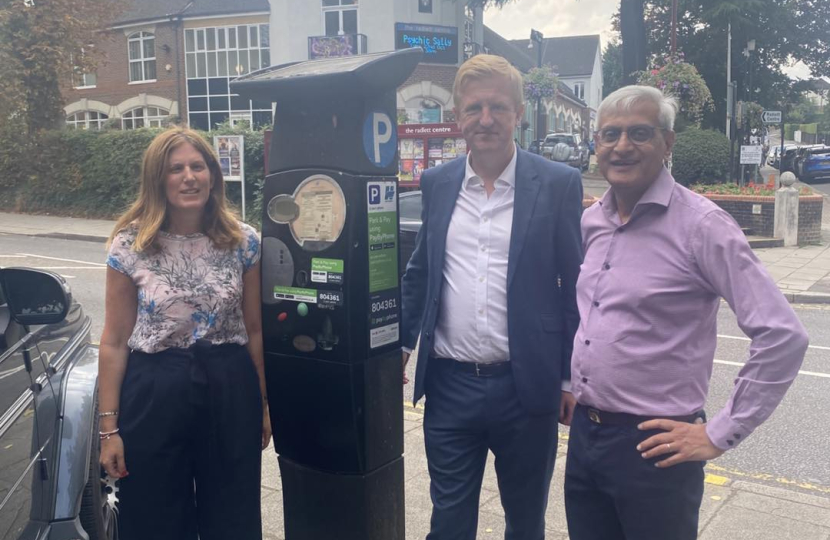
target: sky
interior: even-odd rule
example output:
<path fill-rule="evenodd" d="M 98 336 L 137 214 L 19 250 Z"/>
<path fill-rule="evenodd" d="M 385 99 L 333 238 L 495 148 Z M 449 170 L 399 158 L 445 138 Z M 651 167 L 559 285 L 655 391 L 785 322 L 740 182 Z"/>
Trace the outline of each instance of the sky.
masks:
<path fill-rule="evenodd" d="M 603 48 L 611 36 L 611 18 L 618 9 L 619 0 L 515 0 L 502 8 L 489 8 L 484 15 L 484 23 L 502 36 L 508 39 L 528 39 L 531 28 L 540 31 L 547 37 L 600 34 Z"/>
<path fill-rule="evenodd" d="M 531 28 L 541 31 L 547 37 L 555 37 L 600 34 L 603 49 L 613 34 L 611 26 L 611 19 L 618 9 L 619 0 L 514 0 L 502 8 L 489 8 L 484 14 L 484 23 L 506 39 L 528 39 Z M 810 70 L 802 62 L 786 67 L 782 70 L 792 78 L 801 79 L 810 78 Z"/>

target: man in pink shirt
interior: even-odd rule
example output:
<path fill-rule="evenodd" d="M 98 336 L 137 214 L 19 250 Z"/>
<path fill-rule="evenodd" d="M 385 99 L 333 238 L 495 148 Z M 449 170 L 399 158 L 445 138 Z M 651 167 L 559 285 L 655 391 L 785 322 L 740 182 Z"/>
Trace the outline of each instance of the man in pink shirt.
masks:
<path fill-rule="evenodd" d="M 685 540 L 697 537 L 698 514 L 703 492 L 703 463 L 742 443 L 774 410 L 796 376 L 808 344 L 806 332 L 782 294 L 752 252 L 739 226 L 715 204 L 675 183 L 663 163 L 671 155 L 676 101 L 652 87 L 628 86 L 609 95 L 599 107 L 596 150 L 599 169 L 612 188 L 581 217 L 585 259 L 577 285 L 577 302 L 581 318 L 572 356 L 572 391 L 578 403 L 570 433 L 565 489 L 569 533 L 572 540 Z M 717 313 L 721 297 L 731 306 L 743 331 L 752 341 L 750 356 L 739 374 L 728 403 L 707 422 L 703 413 L 717 341 Z"/>

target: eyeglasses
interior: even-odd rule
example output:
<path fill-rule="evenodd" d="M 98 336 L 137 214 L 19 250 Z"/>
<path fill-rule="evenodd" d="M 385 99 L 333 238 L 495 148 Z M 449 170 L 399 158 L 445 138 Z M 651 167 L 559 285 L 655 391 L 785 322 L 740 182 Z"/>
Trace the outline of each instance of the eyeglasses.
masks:
<path fill-rule="evenodd" d="M 613 127 L 603 128 L 597 132 L 598 138 L 598 142 L 601 146 L 610 147 L 616 145 L 620 139 L 624 131 L 627 134 L 628 140 L 635 145 L 642 145 L 647 143 L 653 139 L 658 130 L 663 130 L 663 128 L 656 127 L 648 125 L 635 125 L 624 129 Z"/>

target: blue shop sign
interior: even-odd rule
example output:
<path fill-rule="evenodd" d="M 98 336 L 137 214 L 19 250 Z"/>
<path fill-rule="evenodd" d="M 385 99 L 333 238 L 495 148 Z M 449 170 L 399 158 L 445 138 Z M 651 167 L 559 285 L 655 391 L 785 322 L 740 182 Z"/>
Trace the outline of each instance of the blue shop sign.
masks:
<path fill-rule="evenodd" d="M 423 62 L 432 63 L 454 64 L 458 63 L 458 27 L 396 23 L 395 27 L 396 39 L 396 50 L 414 47 L 420 47 L 425 51 Z"/>

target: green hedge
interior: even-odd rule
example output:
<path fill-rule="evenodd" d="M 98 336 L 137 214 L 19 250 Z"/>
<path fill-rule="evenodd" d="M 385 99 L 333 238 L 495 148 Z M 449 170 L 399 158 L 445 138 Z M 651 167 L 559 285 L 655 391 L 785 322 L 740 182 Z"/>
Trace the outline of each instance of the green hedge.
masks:
<path fill-rule="evenodd" d="M 14 130 L 0 128 L 0 210 L 30 213 L 45 213 L 93 218 L 112 219 L 120 215 L 136 197 L 143 153 L 160 129 L 145 129 L 122 131 L 108 131 L 59 130 L 42 134 L 37 141 L 27 143 L 14 138 Z M 261 206 L 260 196 L 264 175 L 263 152 L 263 132 L 227 128 L 202 134 L 211 144 L 213 135 L 237 134 L 245 136 L 245 158 L 247 213 L 248 221 L 258 225 Z M 228 198 L 238 209 L 241 204 L 240 182 L 226 182 Z"/>
<path fill-rule="evenodd" d="M 719 183 L 726 180 L 729 170 L 729 141 L 725 135 L 717 131 L 692 128 L 678 134 L 672 154 L 672 176 L 685 187 L 695 183 Z"/>

